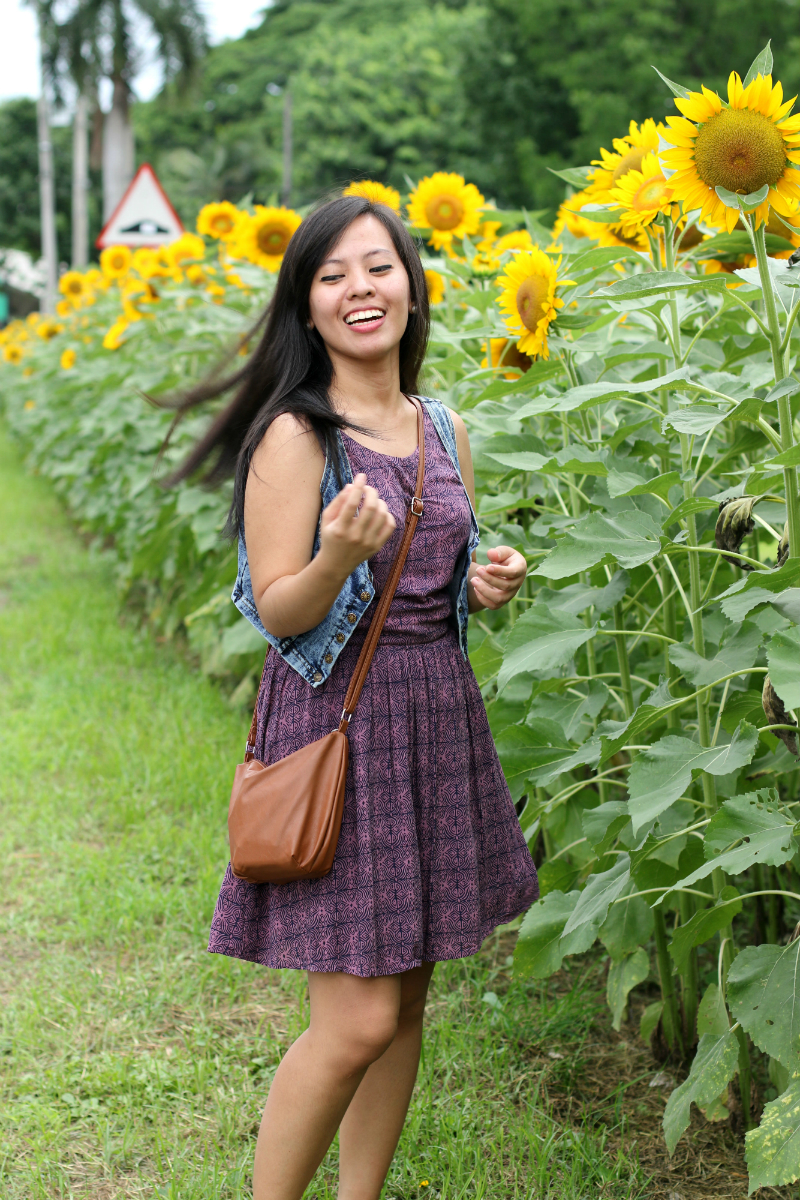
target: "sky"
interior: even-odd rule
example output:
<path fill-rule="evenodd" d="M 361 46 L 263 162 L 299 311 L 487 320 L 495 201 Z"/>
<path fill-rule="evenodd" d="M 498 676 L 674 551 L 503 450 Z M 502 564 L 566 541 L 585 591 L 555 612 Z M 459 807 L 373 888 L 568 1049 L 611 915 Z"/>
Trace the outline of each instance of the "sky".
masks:
<path fill-rule="evenodd" d="M 0 41 L 0 102 L 15 97 L 37 97 L 40 80 L 35 16 L 32 9 L 18 0 L 3 0 L 3 35 Z M 215 44 L 226 39 L 240 37 L 247 29 L 260 23 L 260 13 L 268 5 L 268 0 L 200 0 L 200 6 L 206 15 L 210 41 Z M 160 70 L 145 57 L 143 68 L 134 82 L 134 90 L 140 99 L 148 99 L 159 89 L 161 82 Z"/>

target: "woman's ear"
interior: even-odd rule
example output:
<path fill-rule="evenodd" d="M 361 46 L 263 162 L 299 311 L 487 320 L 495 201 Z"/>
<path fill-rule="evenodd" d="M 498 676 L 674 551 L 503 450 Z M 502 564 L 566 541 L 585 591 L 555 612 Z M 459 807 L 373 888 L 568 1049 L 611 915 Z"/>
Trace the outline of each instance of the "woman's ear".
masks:
<path fill-rule="evenodd" d="M 312 330 L 314 327 L 313 321 L 309 318 L 306 323 L 306 326 L 308 330 Z"/>

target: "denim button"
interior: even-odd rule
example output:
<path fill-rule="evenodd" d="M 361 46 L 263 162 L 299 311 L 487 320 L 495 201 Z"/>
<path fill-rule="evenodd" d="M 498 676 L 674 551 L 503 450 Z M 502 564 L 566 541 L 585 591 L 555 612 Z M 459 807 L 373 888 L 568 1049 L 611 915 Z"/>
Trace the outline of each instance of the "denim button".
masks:
<path fill-rule="evenodd" d="M 356 614 L 351 612 L 347 614 L 347 619 L 350 624 L 355 624 L 357 620 Z"/>
<path fill-rule="evenodd" d="M 322 681 L 323 677 L 322 672 L 316 671 L 313 677 L 315 683 L 318 683 Z"/>
<path fill-rule="evenodd" d="M 340 632 L 335 635 L 335 639 L 337 643 L 342 644 L 345 640 L 345 635 Z"/>
<path fill-rule="evenodd" d="M 324 657 L 324 659 L 325 663 L 330 664 L 333 660 L 333 655 L 330 653 L 326 653 Z"/>
<path fill-rule="evenodd" d="M 364 603 L 370 600 L 371 596 L 370 591 L 365 590 L 360 593 L 360 598 Z"/>

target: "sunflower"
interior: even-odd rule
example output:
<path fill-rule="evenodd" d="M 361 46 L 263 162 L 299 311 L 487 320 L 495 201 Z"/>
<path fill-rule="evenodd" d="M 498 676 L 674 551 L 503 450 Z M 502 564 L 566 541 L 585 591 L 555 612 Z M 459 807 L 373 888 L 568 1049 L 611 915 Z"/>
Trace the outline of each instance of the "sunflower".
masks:
<path fill-rule="evenodd" d="M 643 229 L 650 225 L 660 213 L 671 214 L 674 207 L 676 216 L 679 211 L 672 201 L 672 189 L 662 172 L 656 155 L 648 152 L 642 160 L 640 169 L 630 168 L 610 190 L 611 201 L 622 209 L 621 229 L 624 236 L 637 237 Z"/>
<path fill-rule="evenodd" d="M 165 276 L 167 272 L 161 260 L 158 250 L 148 247 L 140 247 L 133 253 L 132 266 L 142 279 L 147 280 L 153 278 Z"/>
<path fill-rule="evenodd" d="M 659 135 L 665 133 L 664 126 L 648 118 L 640 126 L 634 121 L 630 122 L 628 135 L 623 138 L 613 139 L 613 154 L 601 147 L 599 160 L 591 160 L 595 167 L 588 190 L 592 193 L 593 200 L 598 203 L 609 202 L 610 198 L 609 192 L 628 171 L 641 169 L 642 161 L 647 153 L 659 153 Z"/>
<path fill-rule="evenodd" d="M 494 247 L 498 232 L 502 225 L 501 221 L 486 220 L 480 223 L 477 232 L 476 248 L 480 251 L 489 252 Z"/>
<path fill-rule="evenodd" d="M 90 268 L 85 274 L 86 283 L 92 292 L 99 290 L 106 292 L 110 284 L 110 279 L 104 272 L 96 268 Z"/>
<path fill-rule="evenodd" d="M 69 370 L 74 367 L 76 359 L 76 353 L 74 349 L 69 348 L 64 350 L 60 358 L 60 365 L 62 369 Z"/>
<path fill-rule="evenodd" d="M 462 176 L 454 173 L 435 172 L 432 176 L 423 178 L 410 196 L 408 207 L 409 220 L 414 228 L 431 230 L 430 244 L 437 250 L 444 249 L 449 250 L 453 240 L 477 233 L 480 223 L 480 213 L 485 203 L 484 198 L 473 184 L 467 184 Z"/>
<path fill-rule="evenodd" d="M 36 332 L 42 339 L 48 341 L 52 339 L 62 332 L 65 327 L 51 318 L 46 318 L 37 325 Z"/>
<path fill-rule="evenodd" d="M 119 279 L 125 277 L 130 272 L 132 261 L 132 252 L 127 246 L 115 245 L 102 250 L 100 257 L 100 263 L 101 269 L 108 279 Z"/>
<path fill-rule="evenodd" d="M 33 311 L 26 316 L 25 323 L 31 328 L 35 328 L 43 318 L 41 313 L 37 311 Z"/>
<path fill-rule="evenodd" d="M 13 343 L 3 346 L 3 358 L 5 362 L 14 365 L 18 365 L 21 361 L 24 355 L 24 351 L 21 345 L 17 343 Z"/>
<path fill-rule="evenodd" d="M 518 253 L 507 265 L 504 273 L 497 281 L 502 290 L 498 301 L 508 332 L 516 337 L 518 350 L 532 358 L 548 358 L 547 332 L 564 300 L 556 295 L 557 287 L 570 286 L 570 281 L 558 280 L 557 270 L 561 260 L 554 262 L 536 246 L 531 251 Z"/>
<path fill-rule="evenodd" d="M 209 203 L 202 207 L 198 215 L 196 224 L 197 232 L 212 238 L 223 240 L 227 240 L 234 236 L 237 223 L 242 214 L 236 206 L 226 200 L 218 203 Z"/>
<path fill-rule="evenodd" d="M 74 305 L 78 307 L 91 290 L 88 285 L 85 277 L 82 273 L 72 270 L 65 273 L 59 281 L 59 289 L 63 296 Z"/>
<path fill-rule="evenodd" d="M 73 315 L 74 309 L 71 303 L 67 299 L 63 299 L 56 302 L 55 308 L 57 316 L 58 316 L 64 319 Z"/>
<path fill-rule="evenodd" d="M 186 271 L 186 277 L 189 283 L 194 286 L 198 286 L 206 281 L 207 277 L 206 273 L 200 264 L 191 264 Z"/>
<path fill-rule="evenodd" d="M 289 243 L 302 219 L 298 213 L 284 207 L 267 207 L 256 205 L 254 216 L 244 216 L 238 225 L 236 240 L 231 249 L 242 257 L 273 272 L 278 271 Z"/>
<path fill-rule="evenodd" d="M 497 254 L 502 254 L 509 251 L 528 251 L 533 248 L 534 244 L 530 234 L 527 230 L 515 230 L 498 238 L 494 246 L 494 252 Z"/>
<path fill-rule="evenodd" d="M 225 295 L 225 288 L 214 282 L 209 282 L 209 283 L 205 290 L 205 294 L 209 296 L 215 304 L 219 304 L 223 303 L 223 299 Z"/>
<path fill-rule="evenodd" d="M 580 216 L 580 210 L 589 203 L 597 203 L 597 199 L 586 190 L 582 190 L 573 194 L 560 205 L 552 232 L 554 244 L 565 228 L 573 237 L 597 239 L 599 230 L 597 224 Z"/>
<path fill-rule="evenodd" d="M 167 265 L 174 269 L 178 269 L 187 261 L 203 259 L 205 255 L 205 244 L 201 238 L 195 234 L 189 233 L 184 233 L 177 239 L 162 248 L 163 257 Z"/>
<path fill-rule="evenodd" d="M 129 324 L 127 320 L 120 318 L 107 330 L 103 340 L 103 348 L 110 350 L 116 350 L 123 344 L 123 340 L 122 336 L 127 329 Z"/>
<path fill-rule="evenodd" d="M 437 305 L 443 301 L 445 293 L 445 281 L 443 276 L 438 271 L 431 269 L 426 269 L 424 273 L 427 287 L 429 301 L 430 305 Z"/>
<path fill-rule="evenodd" d="M 504 378 L 511 380 L 518 377 L 518 372 L 526 373 L 532 364 L 532 360 L 529 355 L 521 353 L 512 339 L 502 338 L 491 338 L 489 347 L 492 367 L 496 369 L 503 368 Z M 481 362 L 481 367 L 489 367 L 488 357 L 484 357 Z"/>
<path fill-rule="evenodd" d="M 719 186 L 745 196 L 769 185 L 767 197 L 755 210 L 756 226 L 766 222 L 771 208 L 788 219 L 795 211 L 800 197 L 800 175 L 794 176 L 792 164 L 800 163 L 800 115 L 789 117 L 795 99 L 783 103 L 783 86 L 760 74 L 745 88 L 738 74 L 732 71 L 728 81 L 728 105 L 708 89 L 674 100 L 683 117 L 668 117 L 669 129 L 664 138 L 670 147 L 662 152 L 662 161 L 672 173 L 669 180 L 675 199 L 683 202 L 684 210 L 701 209 L 702 220 L 731 232 L 739 219 L 738 210 L 725 207 L 714 189 Z"/>
<path fill-rule="evenodd" d="M 350 183 L 343 191 L 343 196 L 357 196 L 362 197 L 374 204 L 383 204 L 399 214 L 400 211 L 400 193 L 395 189 L 373 180 L 363 180 Z"/>

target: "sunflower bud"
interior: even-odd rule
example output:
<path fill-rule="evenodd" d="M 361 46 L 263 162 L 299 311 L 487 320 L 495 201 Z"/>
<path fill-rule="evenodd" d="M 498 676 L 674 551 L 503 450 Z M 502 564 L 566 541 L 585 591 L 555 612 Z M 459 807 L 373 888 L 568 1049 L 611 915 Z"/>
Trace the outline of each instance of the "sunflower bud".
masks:
<path fill-rule="evenodd" d="M 789 553 L 789 526 L 788 521 L 785 524 L 784 530 L 777 549 L 777 566 L 780 567 L 787 560 Z"/>
<path fill-rule="evenodd" d="M 783 702 L 777 694 L 770 680 L 769 675 L 765 676 L 762 694 L 762 706 L 769 725 L 791 725 L 797 727 L 797 723 L 792 713 L 787 710 Z M 798 755 L 798 747 L 796 734 L 789 729 L 775 729 L 775 734 L 786 746 L 792 754 Z"/>
<path fill-rule="evenodd" d="M 752 512 L 757 497 L 750 496 L 729 499 L 720 502 L 719 513 L 715 528 L 715 541 L 718 549 L 738 552 L 745 537 L 753 531 L 754 527 Z M 752 570 L 752 565 L 726 555 L 726 561 L 745 570 Z"/>

